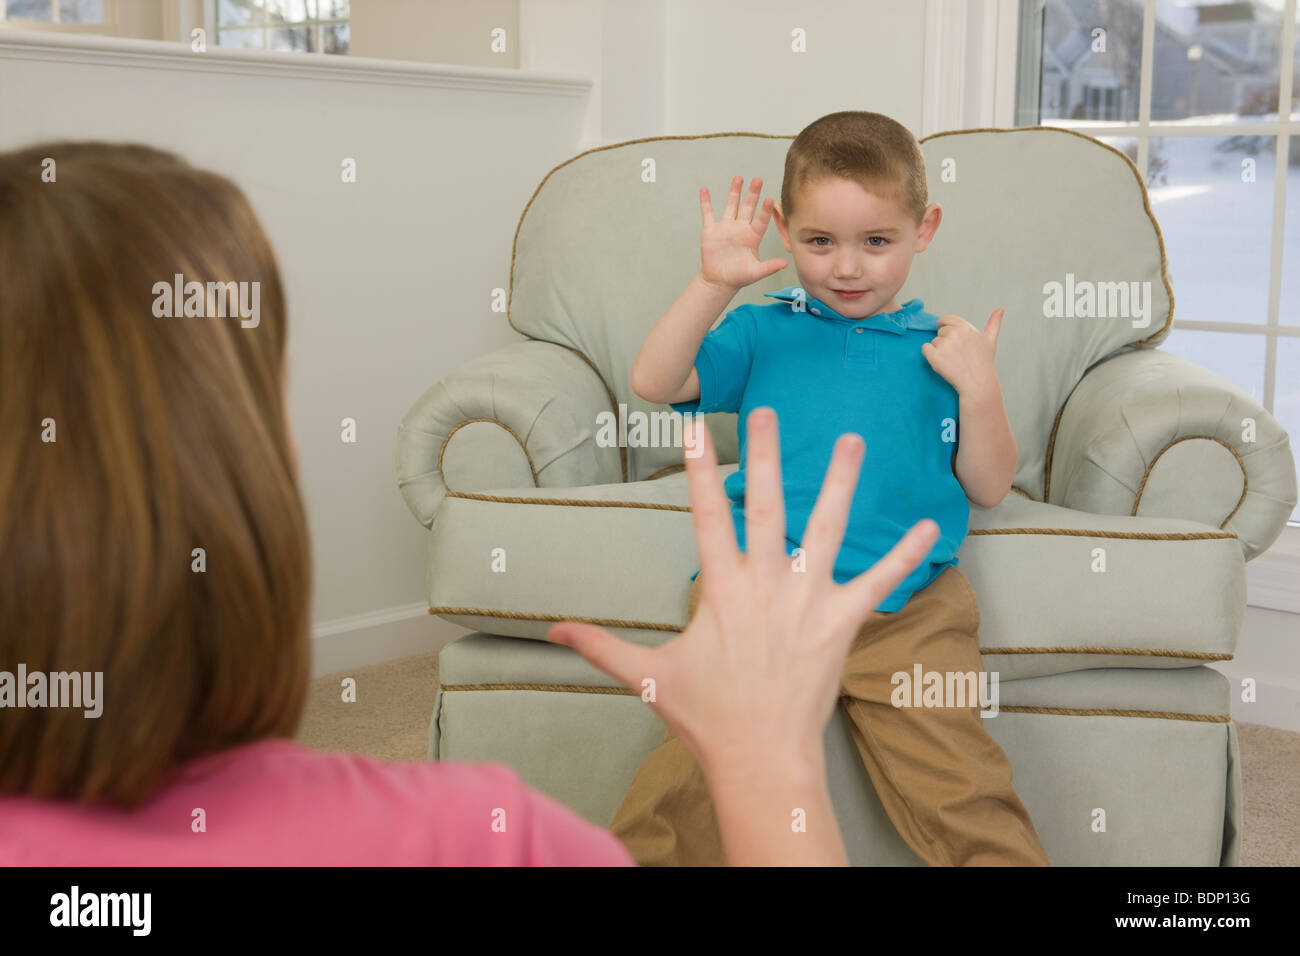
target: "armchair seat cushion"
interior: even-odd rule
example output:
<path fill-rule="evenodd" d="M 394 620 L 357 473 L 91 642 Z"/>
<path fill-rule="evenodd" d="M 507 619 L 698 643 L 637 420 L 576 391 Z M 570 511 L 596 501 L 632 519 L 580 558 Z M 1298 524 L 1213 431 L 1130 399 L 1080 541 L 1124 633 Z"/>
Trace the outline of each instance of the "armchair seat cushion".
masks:
<path fill-rule="evenodd" d="M 1013 765 L 1014 783 L 1054 866 L 1235 866 L 1240 862 L 1241 776 L 1237 736 L 1229 717 L 1231 684 L 1219 671 L 1204 666 L 1161 671 L 1109 668 L 999 683 L 998 713 L 984 722 Z M 599 826 L 609 826 L 643 758 L 663 740 L 665 725 L 637 694 L 624 689 L 567 647 L 472 633 L 448 645 L 440 654 L 440 685 L 428 734 L 431 759 L 500 763 L 512 767 L 526 783 L 554 797 Z M 826 765 L 831 797 L 852 865 L 924 865 L 895 831 L 861 762 L 844 709 L 837 706 L 825 731 Z M 1104 810 L 1105 829 L 1098 829 L 1098 808 Z"/>
<path fill-rule="evenodd" d="M 967 576 L 979 601 L 984 668 L 1010 680 L 1099 668 L 1179 668 L 1232 658 L 1245 610 L 1244 558 L 1235 535 L 1197 522 L 1163 517 L 1095 515 L 1038 502 L 1013 493 L 991 510 L 972 505 L 969 534 L 958 553 L 958 568 Z M 505 636 L 542 639 L 553 622 L 571 619 L 599 624 L 627 639 L 651 645 L 670 639 L 685 626 L 691 573 L 699 567 L 684 471 L 651 480 L 567 488 L 514 489 L 448 494 L 436 514 L 429 538 L 429 599 L 431 612 L 469 629 Z M 731 464 L 718 466 L 722 478 L 736 469 Z"/>

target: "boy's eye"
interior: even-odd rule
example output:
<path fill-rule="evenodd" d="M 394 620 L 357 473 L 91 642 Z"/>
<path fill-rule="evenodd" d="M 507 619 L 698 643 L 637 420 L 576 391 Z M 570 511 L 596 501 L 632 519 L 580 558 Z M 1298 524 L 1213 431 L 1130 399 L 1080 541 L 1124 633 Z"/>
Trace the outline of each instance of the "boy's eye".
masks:
<path fill-rule="evenodd" d="M 871 236 L 867 241 L 872 247 L 879 248 L 888 243 L 888 240 L 880 236 Z M 821 245 L 822 240 L 829 244 L 830 242 L 829 238 L 824 236 L 817 236 L 809 239 L 808 242 L 819 248 L 824 248 L 825 246 Z"/>

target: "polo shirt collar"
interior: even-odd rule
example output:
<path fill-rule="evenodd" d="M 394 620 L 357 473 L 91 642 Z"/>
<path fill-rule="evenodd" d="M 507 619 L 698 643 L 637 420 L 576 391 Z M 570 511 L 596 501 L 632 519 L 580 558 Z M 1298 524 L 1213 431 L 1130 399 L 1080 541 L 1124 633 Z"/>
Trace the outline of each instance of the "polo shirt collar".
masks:
<path fill-rule="evenodd" d="M 906 302 L 895 312 L 879 314 L 861 319 L 854 319 L 843 316 L 821 301 L 808 295 L 802 286 L 796 285 L 774 292 L 770 292 L 763 295 L 784 301 L 793 302 L 802 299 L 808 312 L 826 320 L 890 332 L 901 335 L 910 330 L 937 331 L 937 325 L 933 317 L 924 312 L 922 299 L 914 298 Z"/>

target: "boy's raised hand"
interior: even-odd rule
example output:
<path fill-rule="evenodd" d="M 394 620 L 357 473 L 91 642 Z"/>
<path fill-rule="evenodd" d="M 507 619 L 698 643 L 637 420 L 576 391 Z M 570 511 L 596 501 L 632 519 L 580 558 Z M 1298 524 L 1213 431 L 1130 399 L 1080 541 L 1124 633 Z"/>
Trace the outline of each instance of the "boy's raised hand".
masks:
<path fill-rule="evenodd" d="M 786 260 L 779 258 L 760 261 L 757 252 L 771 216 L 773 198 L 764 200 L 755 220 L 754 215 L 762 188 L 762 178 L 754 178 L 742 205 L 739 198 L 744 178 L 738 176 L 733 179 L 721 220 L 715 221 L 708 188 L 700 190 L 700 204 L 703 223 L 701 246 L 701 278 L 713 285 L 737 291 L 741 288 L 775 273 L 787 265 Z"/>

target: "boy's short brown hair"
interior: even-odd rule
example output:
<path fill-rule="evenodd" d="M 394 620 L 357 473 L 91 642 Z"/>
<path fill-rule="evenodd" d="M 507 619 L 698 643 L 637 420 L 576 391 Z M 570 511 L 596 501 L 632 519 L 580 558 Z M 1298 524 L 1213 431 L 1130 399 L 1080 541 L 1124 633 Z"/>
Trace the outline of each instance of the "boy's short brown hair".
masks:
<path fill-rule="evenodd" d="M 912 216 L 917 225 L 923 220 L 928 198 L 924 158 L 919 143 L 908 129 L 886 115 L 862 111 L 841 111 L 818 118 L 796 136 L 787 153 L 781 195 L 782 211 L 787 223 L 795 213 L 795 194 L 808 184 L 831 178 L 849 179 L 873 193 L 893 200 Z"/>

